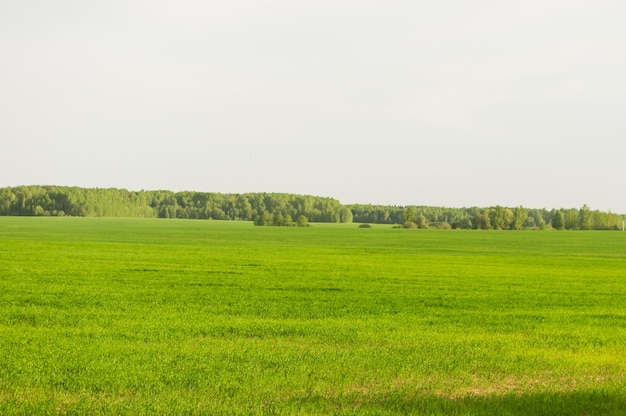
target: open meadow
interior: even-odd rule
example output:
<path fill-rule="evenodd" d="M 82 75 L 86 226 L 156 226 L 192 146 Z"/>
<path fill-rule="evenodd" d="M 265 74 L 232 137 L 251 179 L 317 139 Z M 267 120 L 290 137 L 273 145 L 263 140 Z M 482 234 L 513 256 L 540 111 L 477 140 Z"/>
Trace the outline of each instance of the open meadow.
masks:
<path fill-rule="evenodd" d="M 626 232 L 402 230 L 380 225 L 361 230 L 356 224 L 312 224 L 310 228 L 256 227 L 249 222 L 140 219 L 0 217 L 0 414 L 242 414 L 607 415 L 626 414 Z"/>

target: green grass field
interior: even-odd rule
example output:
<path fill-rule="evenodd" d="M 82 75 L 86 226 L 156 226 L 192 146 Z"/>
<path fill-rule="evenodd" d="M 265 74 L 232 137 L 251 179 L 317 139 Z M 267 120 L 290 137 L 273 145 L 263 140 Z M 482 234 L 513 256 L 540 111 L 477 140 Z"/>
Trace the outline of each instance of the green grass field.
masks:
<path fill-rule="evenodd" d="M 355 225 L 314 224 L 311 228 L 254 227 L 251 223 L 172 220 L 0 217 L 0 414 L 396 414 L 607 415 L 626 414 L 626 232 L 507 232 L 404 230 L 381 226 L 361 230 Z"/>

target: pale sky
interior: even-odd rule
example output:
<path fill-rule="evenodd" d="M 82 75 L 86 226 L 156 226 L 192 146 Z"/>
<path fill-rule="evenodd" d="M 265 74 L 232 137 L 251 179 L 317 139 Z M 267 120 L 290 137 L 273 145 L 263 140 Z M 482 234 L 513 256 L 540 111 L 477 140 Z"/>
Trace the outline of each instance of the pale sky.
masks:
<path fill-rule="evenodd" d="M 499 205 L 538 208 L 582 207 L 626 213 L 626 2 L 560 0 L 484 1 L 250 0 L 207 1 L 74 0 L 0 0 L 0 186 L 38 184 L 237 193 L 250 192 L 283 192 L 335 197 L 344 203 L 462 207 Z"/>

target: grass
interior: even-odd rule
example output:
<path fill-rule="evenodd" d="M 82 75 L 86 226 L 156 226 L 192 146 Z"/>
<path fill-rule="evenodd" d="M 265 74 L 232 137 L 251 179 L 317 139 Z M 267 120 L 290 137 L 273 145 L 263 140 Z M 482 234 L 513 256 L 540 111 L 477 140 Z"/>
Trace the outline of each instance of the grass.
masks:
<path fill-rule="evenodd" d="M 3 217 L 0 226 L 0 414 L 398 414 L 605 415 L 626 414 L 626 232 L 496 232 L 393 229 L 385 225 L 362 230 L 355 225 L 316 224 L 309 228 L 254 227 L 250 223 L 172 220 Z"/>

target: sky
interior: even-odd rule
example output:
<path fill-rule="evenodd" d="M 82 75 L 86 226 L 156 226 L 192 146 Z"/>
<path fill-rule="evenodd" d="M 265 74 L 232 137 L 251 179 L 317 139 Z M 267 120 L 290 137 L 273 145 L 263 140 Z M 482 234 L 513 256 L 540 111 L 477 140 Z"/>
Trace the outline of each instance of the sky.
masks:
<path fill-rule="evenodd" d="M 43 184 L 87 187 L 235 193 L 252 192 L 282 192 L 333 197 L 344 203 L 459 207 L 518 206 L 533 208 L 579 208 L 585 204 L 592 208 L 626 214 L 626 17 L 626 3 L 621 0 L 432 1 L 317 0 L 313 2 L 286 0 L 173 1 L 145 0 L 4 0 L 0 4 L 0 186 Z"/>

